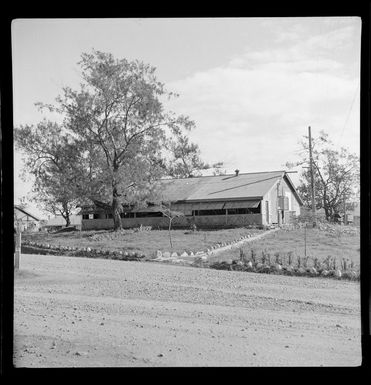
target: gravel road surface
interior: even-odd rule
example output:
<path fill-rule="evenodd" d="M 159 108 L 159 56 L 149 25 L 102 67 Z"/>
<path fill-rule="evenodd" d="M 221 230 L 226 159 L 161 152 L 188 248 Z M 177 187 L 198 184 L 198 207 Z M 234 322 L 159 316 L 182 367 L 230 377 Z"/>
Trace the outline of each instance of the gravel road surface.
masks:
<path fill-rule="evenodd" d="M 147 262 L 136 262 L 22 254 L 20 264 L 21 268 L 15 278 L 14 313 L 14 366 L 19 367 L 104 367 L 155 366 L 356 366 L 361 365 L 360 288 L 358 283 L 319 278 L 293 277 L 204 269 Z"/>

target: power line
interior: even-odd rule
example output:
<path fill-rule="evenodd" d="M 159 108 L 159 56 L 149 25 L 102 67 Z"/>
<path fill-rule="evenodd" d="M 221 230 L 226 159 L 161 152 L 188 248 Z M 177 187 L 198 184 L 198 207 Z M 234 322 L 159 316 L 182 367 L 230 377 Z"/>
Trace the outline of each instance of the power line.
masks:
<path fill-rule="evenodd" d="M 356 88 L 354 96 L 349 110 L 344 124 L 342 129 L 341 132 L 340 136 L 337 141 L 337 145 L 339 144 L 339 140 L 341 140 L 343 135 L 344 130 L 349 119 L 351 111 L 352 111 L 354 103 L 358 94 L 357 92 L 359 87 L 360 83 L 358 83 L 357 88 Z"/>

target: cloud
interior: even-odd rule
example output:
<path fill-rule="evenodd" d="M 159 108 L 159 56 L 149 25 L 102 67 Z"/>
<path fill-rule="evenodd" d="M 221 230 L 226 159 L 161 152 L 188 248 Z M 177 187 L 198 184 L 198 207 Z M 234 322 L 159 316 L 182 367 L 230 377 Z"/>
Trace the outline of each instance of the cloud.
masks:
<path fill-rule="evenodd" d="M 290 36 L 291 44 L 283 46 L 275 45 L 274 49 L 246 52 L 233 57 L 226 65 L 195 73 L 186 78 L 167 85 L 181 95 L 179 99 L 168 104 L 174 111 L 186 114 L 196 121 L 197 128 L 191 137 L 199 144 L 204 156 L 210 161 L 227 160 L 232 170 L 237 167 L 245 171 L 253 171 L 265 168 L 276 169 L 290 159 L 298 148 L 298 142 L 307 132 L 308 125 L 312 125 L 314 133 L 324 129 L 336 140 L 342 128 L 359 81 L 359 74 L 333 51 L 345 44 L 352 30 L 346 26 L 337 31 L 331 31 L 321 36 L 307 36 L 298 43 L 299 34 Z M 348 131 L 343 133 L 344 137 L 352 137 L 351 146 L 354 151 L 357 147 L 357 120 L 354 120 L 350 136 Z M 358 57 L 353 55 L 350 61 L 358 61 Z M 359 107 L 356 102 L 355 111 Z"/>

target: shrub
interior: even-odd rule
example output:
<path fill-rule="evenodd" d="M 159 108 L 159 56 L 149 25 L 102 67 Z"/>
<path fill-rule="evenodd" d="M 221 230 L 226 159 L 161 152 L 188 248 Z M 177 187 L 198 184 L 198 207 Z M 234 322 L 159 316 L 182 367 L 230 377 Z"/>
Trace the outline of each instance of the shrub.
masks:
<path fill-rule="evenodd" d="M 275 258 L 275 263 L 278 264 L 280 263 L 280 256 L 279 252 L 275 252 L 274 254 Z"/>
<path fill-rule="evenodd" d="M 269 266 L 271 263 L 271 257 L 270 253 L 267 253 L 266 256 L 266 262 Z"/>
<path fill-rule="evenodd" d="M 252 248 L 251 251 L 251 259 L 255 265 L 256 262 L 256 253 L 255 249 Z"/>
<path fill-rule="evenodd" d="M 318 258 L 316 257 L 314 258 L 313 259 L 313 266 L 317 271 L 320 267 L 320 264 Z"/>
<path fill-rule="evenodd" d="M 265 264 L 266 262 L 266 255 L 264 250 L 262 250 L 262 256 L 261 260 L 262 264 Z"/>
<path fill-rule="evenodd" d="M 287 253 L 288 259 L 288 265 L 290 266 L 292 263 L 292 257 L 293 253 L 294 252 L 290 251 Z"/>
<path fill-rule="evenodd" d="M 331 257 L 332 256 L 328 255 L 324 262 L 324 263 L 326 266 L 327 270 L 330 270 L 330 263 Z"/>
<path fill-rule="evenodd" d="M 243 262 L 245 261 L 246 257 L 242 248 L 239 248 L 239 259 L 242 263 Z"/>
<path fill-rule="evenodd" d="M 333 270 L 337 270 L 337 261 L 335 257 L 333 259 L 333 265 L 332 263 L 333 269 Z"/>

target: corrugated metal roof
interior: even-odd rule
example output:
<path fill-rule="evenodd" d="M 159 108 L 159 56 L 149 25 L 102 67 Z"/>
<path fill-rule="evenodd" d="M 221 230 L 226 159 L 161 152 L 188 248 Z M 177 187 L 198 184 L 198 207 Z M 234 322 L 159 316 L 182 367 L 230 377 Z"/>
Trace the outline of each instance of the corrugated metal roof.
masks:
<path fill-rule="evenodd" d="M 200 184 L 204 183 L 204 178 L 208 177 L 195 177 L 197 178 L 175 179 L 165 179 L 160 181 L 161 189 L 162 189 L 161 194 L 161 199 L 164 201 L 181 201 L 185 200 L 193 193 L 198 189 Z"/>
<path fill-rule="evenodd" d="M 188 206 L 192 207 L 193 210 L 218 210 L 223 209 L 225 202 L 200 202 L 198 203 L 188 204 Z"/>
<path fill-rule="evenodd" d="M 278 179 L 284 175 L 284 171 L 275 171 L 271 172 L 249 173 L 234 175 L 210 176 L 181 179 L 161 180 L 162 194 L 163 201 L 186 201 L 213 200 L 239 199 L 248 198 L 255 198 L 264 196 Z"/>

